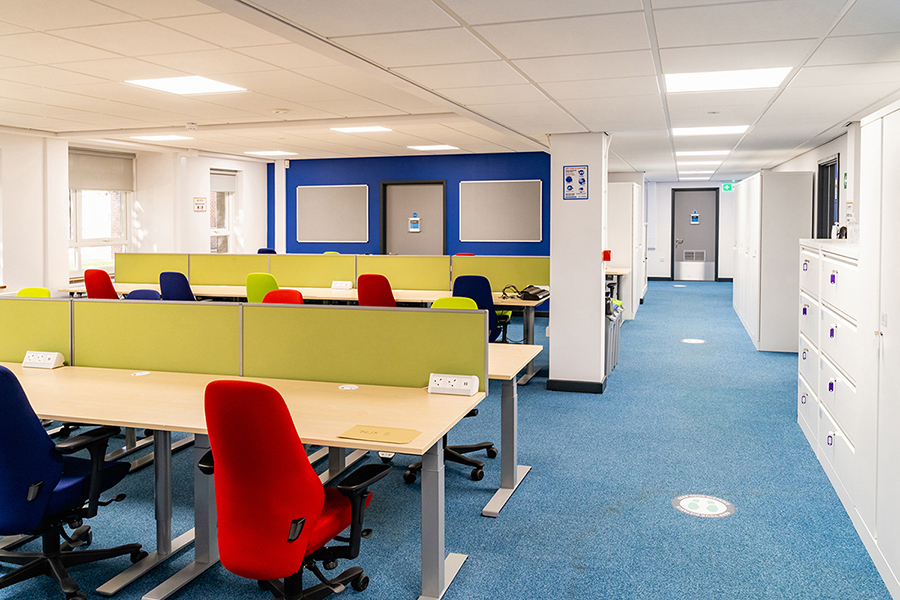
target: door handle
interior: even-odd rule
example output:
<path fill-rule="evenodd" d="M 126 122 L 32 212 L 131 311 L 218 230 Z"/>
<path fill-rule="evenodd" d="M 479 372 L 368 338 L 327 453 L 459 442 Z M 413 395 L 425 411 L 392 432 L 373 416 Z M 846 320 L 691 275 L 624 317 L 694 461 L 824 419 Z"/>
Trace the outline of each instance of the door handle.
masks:
<path fill-rule="evenodd" d="M 677 237 L 675 241 L 676 245 L 682 244 L 685 241 L 682 239 L 677 239 Z"/>

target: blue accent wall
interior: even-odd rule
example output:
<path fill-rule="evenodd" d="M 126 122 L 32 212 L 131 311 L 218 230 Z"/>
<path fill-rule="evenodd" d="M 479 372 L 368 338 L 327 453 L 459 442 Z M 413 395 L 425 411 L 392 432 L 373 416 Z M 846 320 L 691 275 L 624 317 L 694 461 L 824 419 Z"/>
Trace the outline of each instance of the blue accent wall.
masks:
<path fill-rule="evenodd" d="M 446 238 L 447 254 L 469 252 L 478 255 L 526 255 L 549 256 L 550 182 L 550 155 L 543 152 L 513 153 L 334 159 L 291 160 L 286 173 L 286 197 L 280 200 L 286 203 L 287 253 L 320 253 L 326 251 L 336 251 L 347 254 L 379 254 L 381 250 L 381 182 L 446 180 Z M 542 183 L 542 242 L 460 242 L 459 237 L 459 185 L 461 181 L 494 180 L 540 179 Z M 368 184 L 369 224 L 369 243 L 300 243 L 296 241 L 296 187 L 306 185 L 355 185 Z M 274 243 L 274 204 L 270 204 L 269 223 L 269 242 Z M 270 195 L 274 187 L 274 164 L 268 169 Z M 515 219 L 517 215 L 511 214 L 508 218 Z"/>
<path fill-rule="evenodd" d="M 274 183 L 275 163 L 267 163 L 267 248 L 275 248 L 275 187 Z"/>

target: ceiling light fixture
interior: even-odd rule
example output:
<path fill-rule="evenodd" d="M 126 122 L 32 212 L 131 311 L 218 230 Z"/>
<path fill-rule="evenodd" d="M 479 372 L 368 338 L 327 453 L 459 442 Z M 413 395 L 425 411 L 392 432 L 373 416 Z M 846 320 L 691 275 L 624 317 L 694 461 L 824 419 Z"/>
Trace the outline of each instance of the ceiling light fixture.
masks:
<path fill-rule="evenodd" d="M 737 134 L 743 133 L 750 127 L 745 125 L 739 126 L 727 126 L 697 127 L 672 128 L 672 135 L 677 137 L 682 136 L 718 135 Z"/>
<path fill-rule="evenodd" d="M 679 177 L 679 181 L 709 181 L 711 177 Z"/>
<path fill-rule="evenodd" d="M 186 140 L 190 140 L 194 138 L 185 136 L 178 135 L 151 135 L 147 136 L 131 136 L 131 139 L 135 139 L 147 141 L 165 141 Z"/>
<path fill-rule="evenodd" d="M 676 156 L 727 156 L 732 152 L 729 150 L 711 150 L 709 151 L 676 151 Z"/>
<path fill-rule="evenodd" d="M 696 171 L 698 170 L 683 171 L 679 170 L 679 174 L 682 175 L 698 175 L 705 174 L 710 175 L 715 173 L 716 172 L 711 170 L 707 171 Z"/>
<path fill-rule="evenodd" d="M 714 165 L 718 165 L 723 164 L 721 160 L 717 161 L 713 160 L 711 161 L 678 161 L 677 163 L 679 167 L 684 166 L 691 166 Z"/>
<path fill-rule="evenodd" d="M 126 83 L 161 91 L 182 95 L 206 94 L 232 92 L 247 91 L 246 89 L 199 76 L 177 77 L 140 80 L 127 80 Z"/>
<path fill-rule="evenodd" d="M 694 92 L 778 88 L 793 67 L 772 68 L 726 71 L 672 74 L 665 74 L 667 93 Z"/>
<path fill-rule="evenodd" d="M 249 151 L 244 154 L 259 156 L 267 156 L 265 157 L 274 156 L 292 156 L 298 154 L 293 152 L 277 151 Z"/>
<path fill-rule="evenodd" d="M 393 130 L 380 126 L 360 126 L 356 127 L 337 127 L 329 128 L 333 131 L 344 133 L 358 133 L 381 132 L 389 132 Z"/>
<path fill-rule="evenodd" d="M 408 149 L 412 149 L 422 151 L 429 151 L 452 150 L 457 150 L 459 148 L 448 145 L 426 145 L 422 146 L 407 146 Z"/>

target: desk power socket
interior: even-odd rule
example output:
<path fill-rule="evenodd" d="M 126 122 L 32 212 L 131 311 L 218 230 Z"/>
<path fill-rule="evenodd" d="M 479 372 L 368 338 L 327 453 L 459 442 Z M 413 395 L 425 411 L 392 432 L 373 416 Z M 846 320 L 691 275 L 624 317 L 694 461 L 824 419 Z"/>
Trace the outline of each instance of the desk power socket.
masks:
<path fill-rule="evenodd" d="M 62 354 L 58 352 L 47 352 L 27 351 L 22 364 L 23 367 L 31 367 L 53 369 L 64 365 L 64 358 Z"/>
<path fill-rule="evenodd" d="M 429 380 L 428 392 L 431 393 L 472 396 L 478 391 L 479 383 L 478 376 L 439 374 L 431 373 Z"/>

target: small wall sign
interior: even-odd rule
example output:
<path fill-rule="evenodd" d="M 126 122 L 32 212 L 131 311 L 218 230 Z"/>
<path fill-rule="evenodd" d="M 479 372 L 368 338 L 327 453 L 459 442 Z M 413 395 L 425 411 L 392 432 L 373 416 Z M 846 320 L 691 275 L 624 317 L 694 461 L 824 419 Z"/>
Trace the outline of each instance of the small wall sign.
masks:
<path fill-rule="evenodd" d="M 207 197 L 193 197 L 193 208 L 194 212 L 207 212 Z"/>
<path fill-rule="evenodd" d="M 563 166 L 564 171 L 563 182 L 564 183 L 563 196 L 563 200 L 584 200 L 588 199 L 588 168 L 585 164 L 578 166 Z"/>

